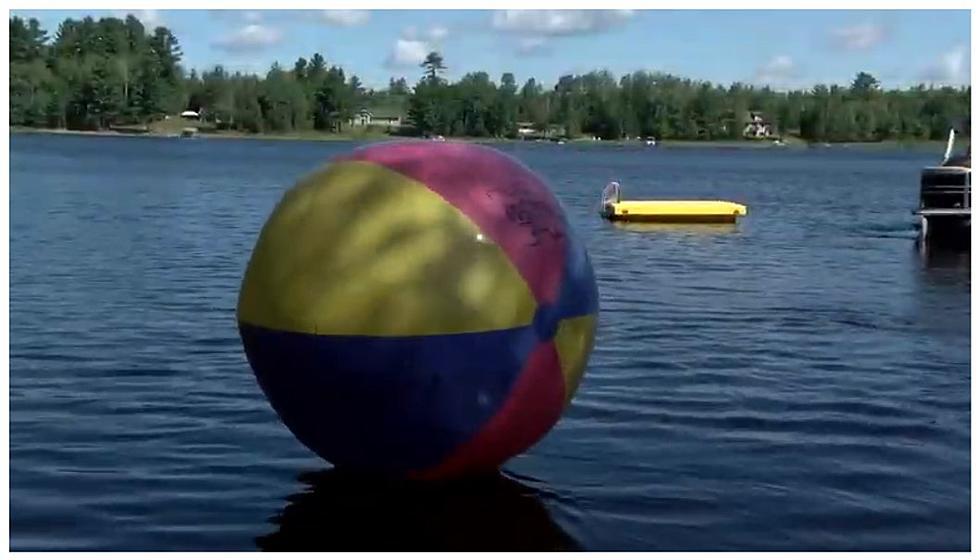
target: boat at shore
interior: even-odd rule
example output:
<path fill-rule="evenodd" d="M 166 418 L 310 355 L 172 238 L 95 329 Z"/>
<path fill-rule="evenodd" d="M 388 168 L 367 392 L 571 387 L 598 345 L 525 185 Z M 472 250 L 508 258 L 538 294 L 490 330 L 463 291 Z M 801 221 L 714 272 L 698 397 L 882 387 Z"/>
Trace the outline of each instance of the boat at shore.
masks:
<path fill-rule="evenodd" d="M 716 200 L 647 200 L 625 201 L 621 199 L 621 189 L 619 183 L 611 182 L 603 189 L 600 216 L 611 221 L 662 223 L 735 223 L 738 217 L 745 216 L 747 212 L 747 206 L 733 202 Z"/>
<path fill-rule="evenodd" d="M 952 152 L 955 141 L 956 129 L 952 128 L 949 134 L 946 150 L 941 165 L 922 168 L 920 175 L 919 207 L 912 213 L 918 217 L 919 237 L 920 243 L 934 245 L 969 246 L 971 225 L 971 165 L 970 146 L 968 145 L 964 154 L 953 156 Z"/>

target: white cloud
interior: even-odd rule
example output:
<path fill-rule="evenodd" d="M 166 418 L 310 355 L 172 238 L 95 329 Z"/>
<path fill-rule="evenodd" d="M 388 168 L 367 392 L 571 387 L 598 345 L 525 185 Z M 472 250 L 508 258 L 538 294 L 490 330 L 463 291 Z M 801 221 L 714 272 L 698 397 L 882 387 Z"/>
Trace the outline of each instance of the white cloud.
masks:
<path fill-rule="evenodd" d="M 624 23 L 634 16 L 633 10 L 498 10 L 492 14 L 491 26 L 498 31 L 511 32 L 539 36 L 581 35 L 600 32 Z"/>
<path fill-rule="evenodd" d="M 797 77 L 797 69 L 795 64 L 791 57 L 787 55 L 776 55 L 765 64 L 757 69 L 755 76 L 755 80 L 759 83 L 776 86 L 781 85 L 788 85 L 788 82 Z"/>
<path fill-rule="evenodd" d="M 260 50 L 279 43 L 282 39 L 282 34 L 278 29 L 267 26 L 251 23 L 213 42 L 213 46 L 229 51 L 249 51 Z"/>
<path fill-rule="evenodd" d="M 433 41 L 440 41 L 444 39 L 449 35 L 449 31 L 446 27 L 437 25 L 428 30 L 428 37 Z"/>
<path fill-rule="evenodd" d="M 366 10 L 321 10 L 321 19 L 325 22 L 331 25 L 343 27 L 352 27 L 362 25 L 368 22 L 370 18 L 370 12 Z"/>
<path fill-rule="evenodd" d="M 209 15 L 216 19 L 223 21 L 231 21 L 236 22 L 245 21 L 254 23 L 261 19 L 261 12 L 255 11 L 249 11 L 230 9 L 210 9 L 208 11 Z"/>
<path fill-rule="evenodd" d="M 547 41 L 544 37 L 527 37 L 518 41 L 517 51 L 518 55 L 529 56 L 546 53 L 550 50 Z"/>
<path fill-rule="evenodd" d="M 968 84 L 970 80 L 970 70 L 969 51 L 965 45 L 958 45 L 951 50 L 940 55 L 937 60 L 930 64 L 920 73 L 920 78 L 928 82 L 952 85 Z"/>
<path fill-rule="evenodd" d="M 385 66 L 391 69 L 417 67 L 426 57 L 430 52 L 439 50 L 439 43 L 448 37 L 450 31 L 444 26 L 436 25 L 431 27 L 421 34 L 416 26 L 409 26 L 403 29 L 401 38 L 396 40 L 388 57 L 385 61 Z"/>
<path fill-rule="evenodd" d="M 386 61 L 386 65 L 390 68 L 396 68 L 417 67 L 426 57 L 431 50 L 432 50 L 428 42 L 417 40 L 399 38 L 395 43 L 391 53 Z"/>
<path fill-rule="evenodd" d="M 844 27 L 840 27 L 830 30 L 831 42 L 834 47 L 846 50 L 859 51 L 869 50 L 884 42 L 887 38 L 887 29 L 882 25 L 871 23 L 866 23 Z"/>
<path fill-rule="evenodd" d="M 412 41 L 427 41 L 433 43 L 439 42 L 448 37 L 449 31 L 446 27 L 439 25 L 432 26 L 423 33 L 420 33 L 419 29 L 415 26 L 411 25 L 403 28 L 401 38 Z"/>

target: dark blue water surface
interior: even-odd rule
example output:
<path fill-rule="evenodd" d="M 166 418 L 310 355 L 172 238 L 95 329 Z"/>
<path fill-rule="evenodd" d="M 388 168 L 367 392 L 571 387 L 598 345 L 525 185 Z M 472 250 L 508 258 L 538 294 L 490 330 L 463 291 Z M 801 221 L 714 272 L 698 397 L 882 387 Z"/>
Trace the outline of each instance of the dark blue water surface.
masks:
<path fill-rule="evenodd" d="M 254 380 L 241 348 L 234 315 L 241 275 L 262 224 L 282 194 L 297 178 L 353 144 L 198 139 L 194 140 L 11 135 L 10 164 L 10 532 L 12 549 L 429 549 L 448 548 L 724 550 L 968 549 L 970 545 L 970 256 L 917 253 L 909 210 L 917 203 L 917 170 L 935 162 L 938 154 L 848 150 L 751 150 L 610 148 L 526 144 L 501 146 L 548 180 L 589 248 L 599 283 L 602 316 L 595 351 L 577 397 L 559 425 L 531 451 L 507 463 L 504 476 L 462 484 L 419 488 L 367 480 L 335 470 L 300 445 L 277 419 Z M 735 227 L 618 227 L 597 219 L 595 205 L 602 186 L 619 179 L 628 196 L 718 198 L 745 202 L 750 214 Z"/>

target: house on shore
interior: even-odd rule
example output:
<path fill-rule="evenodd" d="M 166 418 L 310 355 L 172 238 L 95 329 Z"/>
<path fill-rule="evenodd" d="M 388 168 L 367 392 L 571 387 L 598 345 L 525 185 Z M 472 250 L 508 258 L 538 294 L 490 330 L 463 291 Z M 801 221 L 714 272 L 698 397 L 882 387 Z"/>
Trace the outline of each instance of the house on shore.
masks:
<path fill-rule="evenodd" d="M 531 122 L 516 122 L 518 137 L 524 140 L 539 140 L 563 137 L 565 134 L 564 127 L 557 125 L 549 125 L 543 130 Z"/>
<path fill-rule="evenodd" d="M 743 130 L 743 137 L 762 139 L 771 137 L 774 133 L 773 126 L 771 122 L 759 111 L 749 111 L 746 124 Z"/>
<path fill-rule="evenodd" d="M 353 127 L 367 127 L 371 126 L 380 127 L 386 127 L 388 130 L 400 128 L 404 125 L 402 116 L 398 114 L 380 111 L 376 112 L 366 108 L 362 108 L 349 120 L 349 125 Z"/>
<path fill-rule="evenodd" d="M 533 123 L 529 122 L 517 122 L 517 132 L 520 137 L 535 136 L 540 134 L 538 130 L 535 128 Z"/>

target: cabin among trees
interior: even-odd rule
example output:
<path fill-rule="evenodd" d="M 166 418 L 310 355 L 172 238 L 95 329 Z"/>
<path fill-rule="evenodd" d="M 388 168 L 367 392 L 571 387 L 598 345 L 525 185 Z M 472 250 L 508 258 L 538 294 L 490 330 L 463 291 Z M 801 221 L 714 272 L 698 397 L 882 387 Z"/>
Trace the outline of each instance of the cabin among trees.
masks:
<path fill-rule="evenodd" d="M 742 133 L 743 137 L 755 139 L 763 139 L 770 138 L 774 133 L 773 126 L 771 122 L 765 118 L 761 112 L 755 111 L 750 111 L 747 116 L 746 123 Z"/>
<path fill-rule="evenodd" d="M 395 129 L 400 128 L 403 124 L 402 115 L 389 111 L 380 110 L 375 112 L 367 108 L 361 108 L 349 122 L 350 126 L 364 128 L 373 126 L 389 129 Z"/>
<path fill-rule="evenodd" d="M 564 127 L 559 125 L 551 125 L 541 126 L 537 123 L 526 121 L 519 121 L 516 123 L 517 129 L 517 137 L 524 140 L 558 139 L 564 137 L 565 133 Z"/>
<path fill-rule="evenodd" d="M 517 132 L 520 137 L 525 138 L 531 136 L 535 136 L 541 134 L 535 126 L 533 122 L 528 122 L 516 122 L 518 128 Z"/>

